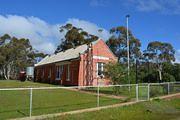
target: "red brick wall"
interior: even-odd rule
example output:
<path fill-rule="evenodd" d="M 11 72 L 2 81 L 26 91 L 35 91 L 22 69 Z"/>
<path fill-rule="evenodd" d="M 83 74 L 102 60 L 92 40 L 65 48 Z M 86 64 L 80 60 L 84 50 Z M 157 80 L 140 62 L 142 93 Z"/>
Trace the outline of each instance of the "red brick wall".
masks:
<path fill-rule="evenodd" d="M 97 85 L 97 81 L 103 81 L 104 84 L 110 84 L 110 80 L 105 77 L 103 80 L 99 80 L 97 76 L 97 62 L 101 62 L 106 63 L 113 61 L 117 61 L 117 59 L 114 55 L 109 49 L 105 42 L 103 40 L 99 40 L 94 46 L 93 44 L 93 52 L 92 50 L 93 56 L 99 56 L 104 57 L 109 59 L 93 59 L 93 81 L 89 83 L 86 79 L 86 64 L 87 60 L 86 58 L 86 54 L 80 55 L 80 60 L 69 61 L 70 63 L 70 81 L 67 81 L 67 69 L 68 65 L 66 64 L 65 63 L 62 75 L 61 80 L 56 80 L 56 67 L 55 63 L 50 64 L 46 65 L 40 66 L 35 67 L 35 81 L 42 82 L 57 84 L 64 85 L 77 85 L 81 86 L 88 85 Z M 51 68 L 51 73 L 52 71 L 51 78 L 48 78 L 50 68 Z M 42 76 L 42 69 L 44 69 L 44 76 Z"/>
<path fill-rule="evenodd" d="M 100 78 L 98 78 L 97 73 L 97 63 L 100 62 L 106 63 L 111 62 L 116 62 L 117 60 L 117 59 L 114 55 L 110 50 L 106 44 L 103 40 L 99 40 L 94 46 L 93 44 L 93 56 L 99 56 L 107 58 L 109 58 L 109 60 L 99 59 L 93 59 L 93 80 L 92 84 L 89 85 L 97 85 L 98 81 L 102 81 L 104 85 L 110 84 L 110 80 L 105 77 L 104 78 L 100 80 Z M 79 84 L 77 85 L 81 86 L 88 85 L 86 84 L 88 80 L 86 80 L 85 74 L 86 76 L 85 65 L 86 67 L 85 61 L 87 61 L 86 57 L 86 53 L 85 55 L 81 55 L 80 67 L 79 72 L 79 80 L 78 78 Z"/>
<path fill-rule="evenodd" d="M 78 85 L 78 80 L 79 64 L 79 60 L 75 60 L 77 61 L 71 61 L 69 65 L 70 69 L 70 79 L 71 80 L 67 81 L 67 73 L 68 65 L 66 64 L 63 65 L 63 70 L 61 80 L 57 80 L 56 77 L 56 65 L 54 63 L 46 65 L 35 67 L 35 81 L 38 82 L 50 83 L 54 84 L 67 85 Z M 49 76 L 48 78 L 49 74 L 51 68 L 51 75 L 50 79 Z M 43 69 L 44 71 L 44 77 L 43 74 Z"/>
<path fill-rule="evenodd" d="M 102 56 L 110 58 L 111 61 L 117 61 L 116 55 L 115 57 L 114 54 L 112 52 L 103 40 L 99 40 L 94 46 L 93 44 L 93 55 L 98 56 Z"/>
<path fill-rule="evenodd" d="M 68 65 L 64 65 L 63 78 L 62 86 L 63 85 L 76 85 L 77 87 L 78 83 L 78 79 L 79 65 L 79 60 L 75 60 L 77 61 L 72 61 L 70 65 L 69 64 L 70 69 L 69 67 L 70 71 L 70 80 L 69 81 L 67 80 L 68 76 L 67 69 L 68 71 Z"/>
<path fill-rule="evenodd" d="M 56 73 L 55 64 L 50 64 L 46 65 L 35 67 L 35 81 L 38 82 L 50 83 L 54 84 L 58 84 L 59 83 L 55 81 L 56 74 L 54 73 Z M 48 78 L 50 70 L 51 68 L 51 78 Z M 43 74 L 43 69 L 44 71 L 44 77 Z"/>

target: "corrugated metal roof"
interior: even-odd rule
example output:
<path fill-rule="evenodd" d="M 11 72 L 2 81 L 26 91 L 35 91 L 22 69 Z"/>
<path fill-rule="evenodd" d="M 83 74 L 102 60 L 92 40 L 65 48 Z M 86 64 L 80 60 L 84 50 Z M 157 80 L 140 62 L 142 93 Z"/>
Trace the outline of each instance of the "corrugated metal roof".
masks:
<path fill-rule="evenodd" d="M 40 63 L 35 64 L 35 66 L 37 66 L 53 63 L 62 61 L 78 58 L 79 56 L 79 54 L 83 54 L 87 49 L 88 47 L 85 43 L 84 45 L 78 46 L 79 47 L 69 49 L 65 51 L 60 52 L 56 54 L 46 56 L 46 57 L 39 62 Z"/>

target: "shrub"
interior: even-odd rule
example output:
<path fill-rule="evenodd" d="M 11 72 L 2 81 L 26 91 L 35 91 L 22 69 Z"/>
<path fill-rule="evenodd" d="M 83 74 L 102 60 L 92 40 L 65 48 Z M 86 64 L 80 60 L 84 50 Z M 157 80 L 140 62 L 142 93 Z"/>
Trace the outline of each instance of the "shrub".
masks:
<path fill-rule="evenodd" d="M 163 76 L 163 81 L 166 82 L 174 82 L 175 80 L 174 76 L 168 73 L 164 73 Z"/>
<path fill-rule="evenodd" d="M 123 67 L 124 66 L 118 63 L 108 63 L 110 64 L 106 64 L 105 69 L 105 73 L 106 77 L 110 78 L 113 84 L 120 84 L 128 82 L 125 80 L 126 73 L 125 72 L 125 68 Z"/>

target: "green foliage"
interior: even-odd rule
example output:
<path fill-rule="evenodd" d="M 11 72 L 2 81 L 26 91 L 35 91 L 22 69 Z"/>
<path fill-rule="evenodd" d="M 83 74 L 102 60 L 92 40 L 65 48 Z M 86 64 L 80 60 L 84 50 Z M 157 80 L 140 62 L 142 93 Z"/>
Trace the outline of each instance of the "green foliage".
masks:
<path fill-rule="evenodd" d="M 163 81 L 167 82 L 171 82 L 178 81 L 180 78 L 180 72 L 179 74 L 180 70 L 180 65 L 178 64 L 173 64 L 166 62 L 164 63 L 163 64 Z M 178 77 L 179 75 L 179 79 Z"/>
<path fill-rule="evenodd" d="M 149 66 L 145 63 L 144 63 L 140 65 L 138 69 L 138 77 L 141 82 L 159 82 L 159 77 L 158 72 L 156 68 L 156 64 L 154 63 L 149 63 L 150 68 L 149 69 L 149 73 L 148 71 L 148 67 L 146 66 Z M 173 63 L 164 62 L 166 63 L 162 63 L 162 82 L 171 82 L 178 81 L 180 78 L 179 79 L 180 73 L 177 71 L 180 71 L 180 66 L 178 69 L 179 64 L 175 63 L 177 64 L 171 64 Z"/>
<path fill-rule="evenodd" d="M 174 76 L 168 73 L 164 73 L 163 76 L 163 82 L 175 82 L 175 80 Z"/>
<path fill-rule="evenodd" d="M 156 63 L 156 70 L 158 71 L 159 77 L 160 82 L 162 79 L 162 74 L 163 68 L 162 64 L 165 63 L 172 63 L 170 62 L 175 61 L 175 56 L 174 58 L 175 51 L 173 47 L 170 43 L 166 43 L 157 41 L 152 41 L 154 42 L 150 42 L 147 47 L 147 51 L 146 49 L 144 53 L 143 56 L 144 54 L 144 59 L 146 59 L 146 61 L 150 61 L 154 63 Z"/>
<path fill-rule="evenodd" d="M 174 58 L 175 51 L 173 47 L 170 43 L 161 42 L 157 41 L 152 41 L 154 42 L 150 42 L 147 47 L 147 51 L 152 54 L 151 55 L 150 57 L 149 55 L 149 59 L 157 58 L 155 59 L 157 59 L 156 62 L 168 62 L 175 61 L 175 56 Z"/>
<path fill-rule="evenodd" d="M 180 64 L 179 63 L 175 63 L 173 66 L 172 74 L 175 78 L 176 81 L 180 81 Z"/>
<path fill-rule="evenodd" d="M 127 31 L 126 27 L 120 26 L 121 27 L 116 27 L 111 29 L 110 32 L 112 36 L 109 39 L 106 43 L 107 43 L 107 44 L 113 52 L 118 58 L 119 61 L 127 61 Z M 130 58 L 132 62 L 133 60 L 134 62 L 135 58 L 139 58 L 141 56 L 141 52 L 140 50 L 141 44 L 140 40 L 139 40 L 133 36 L 132 32 L 129 29 L 129 46 Z"/>
<path fill-rule="evenodd" d="M 152 83 L 159 82 L 158 75 L 157 71 L 153 71 L 149 73 L 150 74 L 144 73 L 146 74 L 143 78 L 143 82 L 148 82 Z"/>
<path fill-rule="evenodd" d="M 179 81 L 180 79 L 180 65 L 178 64 L 172 64 L 172 61 L 175 61 L 175 51 L 172 45 L 169 43 L 157 41 L 150 42 L 147 47 L 147 49 L 143 51 L 143 55 L 140 50 L 141 44 L 141 43 L 138 39 L 134 37 L 131 31 L 129 29 L 129 38 L 130 46 L 129 44 L 130 60 L 130 75 L 129 77 L 131 81 L 131 83 L 135 83 L 136 74 L 135 65 L 135 60 L 139 60 L 141 64 L 138 64 L 137 73 L 139 83 L 140 82 L 159 82 L 160 80 L 165 81 Z M 110 30 L 111 35 L 112 35 L 107 42 L 106 42 L 109 47 L 118 58 L 118 61 L 122 63 L 120 64 L 126 65 L 127 63 L 127 31 L 126 27 L 121 26 L 119 27 L 115 27 Z M 127 78 L 127 74 L 126 74 L 124 78 Z"/>
<path fill-rule="evenodd" d="M 163 94 L 163 87 L 159 86 L 151 86 L 150 91 L 150 97 L 155 97 L 159 96 Z"/>
<path fill-rule="evenodd" d="M 18 74 L 20 70 L 26 70 L 24 69 L 28 66 L 33 66 L 35 62 L 35 58 L 37 57 L 39 53 L 37 55 L 36 53 L 33 49 L 29 41 L 29 39 L 21 38 L 19 39 L 15 37 L 12 37 L 7 34 L 6 34 L 0 37 L 0 73 L 2 77 L 2 74 L 5 79 L 10 79 L 17 78 Z"/>
<path fill-rule="evenodd" d="M 72 48 L 76 47 L 83 44 L 89 44 L 89 43 L 98 39 L 98 37 L 94 35 L 90 34 L 82 29 L 83 28 L 79 28 L 75 27 L 71 24 L 66 24 L 65 26 L 61 26 L 60 29 L 61 34 L 62 32 L 65 33 L 65 38 L 60 40 L 62 41 L 61 43 L 57 48 L 55 52 L 56 53 Z M 103 30 L 99 30 L 100 33 Z"/>
<path fill-rule="evenodd" d="M 129 78 L 130 80 L 130 84 L 135 84 L 136 82 L 136 71 L 135 67 L 132 66 L 130 70 Z M 126 71 L 126 82 L 128 84 L 129 84 L 127 80 L 128 76 L 127 75 L 128 75 Z M 127 67 L 126 65 L 125 67 Z"/>
<path fill-rule="evenodd" d="M 106 64 L 105 69 L 105 75 L 109 78 L 111 79 L 113 84 L 117 84 L 126 83 L 126 72 L 124 68 L 124 66 L 119 63 L 108 63 L 110 64 Z"/>

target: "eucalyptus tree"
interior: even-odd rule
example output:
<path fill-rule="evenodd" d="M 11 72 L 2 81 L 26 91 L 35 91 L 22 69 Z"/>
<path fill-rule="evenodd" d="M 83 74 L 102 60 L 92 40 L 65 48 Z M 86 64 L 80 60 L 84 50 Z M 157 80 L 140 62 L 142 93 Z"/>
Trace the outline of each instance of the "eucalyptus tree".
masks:
<path fill-rule="evenodd" d="M 111 29 L 110 30 L 111 37 L 109 39 L 106 43 L 107 43 L 107 44 L 113 52 L 118 58 L 119 63 L 121 60 L 122 62 L 127 61 L 127 35 L 127 31 L 126 27 L 121 26 L 119 27 L 115 27 Z M 141 54 L 140 47 L 141 47 L 141 43 L 139 39 L 135 38 L 131 31 L 129 29 L 129 47 L 130 59 L 131 63 L 135 61 L 135 59 L 136 59 L 140 58 Z"/>
<path fill-rule="evenodd" d="M 152 41 L 154 42 L 150 42 L 148 45 L 146 50 L 145 51 L 147 52 L 144 52 L 144 56 L 146 57 L 154 63 L 156 64 L 156 67 L 159 74 L 159 79 L 161 82 L 162 78 L 162 63 L 170 63 L 174 61 L 175 61 L 175 51 L 173 47 L 170 43 L 161 42 L 157 41 Z"/>
<path fill-rule="evenodd" d="M 83 28 L 78 28 L 74 26 L 71 24 L 67 24 L 65 25 L 60 27 L 60 33 L 65 33 L 64 39 L 63 37 L 61 40 L 61 44 L 59 45 L 58 46 L 55 52 L 55 53 L 59 53 L 58 52 L 66 50 L 70 48 L 76 47 L 83 44 L 89 44 L 89 43 L 98 39 L 98 37 L 94 35 L 90 34 L 82 29 Z M 103 30 L 98 30 L 98 32 L 100 32 Z"/>
<path fill-rule="evenodd" d="M 33 48 L 30 43 L 29 39 L 21 38 L 19 39 L 15 37 L 11 37 L 7 34 L 6 34 L 0 37 L 0 66 L 1 76 L 2 74 L 5 79 L 17 78 L 18 74 L 20 70 L 24 70 L 27 66 L 34 65 L 34 61 L 37 56 Z"/>
<path fill-rule="evenodd" d="M 180 81 L 180 63 L 176 63 L 173 65 L 173 69 L 172 73 L 176 80 L 176 81 Z"/>

